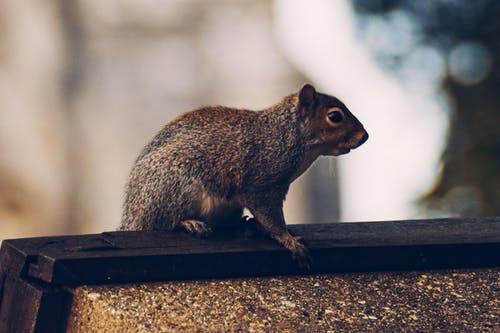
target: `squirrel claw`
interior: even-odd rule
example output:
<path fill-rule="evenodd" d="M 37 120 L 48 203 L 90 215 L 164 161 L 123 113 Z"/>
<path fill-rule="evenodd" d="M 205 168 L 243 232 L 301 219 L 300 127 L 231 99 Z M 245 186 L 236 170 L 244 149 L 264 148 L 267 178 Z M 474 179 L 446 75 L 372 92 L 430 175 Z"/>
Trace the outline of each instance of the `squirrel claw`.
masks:
<path fill-rule="evenodd" d="M 188 233 L 194 235 L 198 237 L 206 237 L 212 233 L 212 232 L 211 228 L 207 226 L 207 224 L 201 221 L 191 220 L 185 220 L 181 222 L 180 221 L 180 226 L 185 229 Z"/>
<path fill-rule="evenodd" d="M 312 263 L 312 259 L 310 255 L 310 253 L 308 249 L 300 240 L 296 238 L 297 242 L 294 250 L 292 253 L 292 258 L 297 262 L 300 269 L 303 270 L 309 271 L 311 267 Z"/>
<path fill-rule="evenodd" d="M 292 236 L 288 231 L 282 235 L 274 238 L 292 253 L 292 258 L 296 261 L 298 265 L 301 270 L 310 270 L 312 264 L 312 260 L 308 249 L 304 242 L 303 238 L 299 236 Z"/>

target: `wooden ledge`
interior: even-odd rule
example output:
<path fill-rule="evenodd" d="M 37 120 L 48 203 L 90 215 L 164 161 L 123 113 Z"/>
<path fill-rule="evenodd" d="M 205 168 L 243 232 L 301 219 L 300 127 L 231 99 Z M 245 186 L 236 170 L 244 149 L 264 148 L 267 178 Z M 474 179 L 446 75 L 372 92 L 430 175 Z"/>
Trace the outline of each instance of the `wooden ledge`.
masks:
<path fill-rule="evenodd" d="M 75 285 L 227 277 L 385 270 L 447 268 L 484 267 L 498 266 L 500 262 L 500 217 L 485 218 L 447 219 L 349 223 L 289 225 L 290 232 L 304 238 L 312 253 L 313 263 L 310 272 L 300 271 L 286 250 L 270 239 L 242 233 L 219 233 L 205 239 L 199 239 L 180 232 L 107 232 L 100 234 L 31 238 L 6 240 L 2 243 L 0 268 L 2 272 L 9 272 L 46 283 L 58 285 Z"/>

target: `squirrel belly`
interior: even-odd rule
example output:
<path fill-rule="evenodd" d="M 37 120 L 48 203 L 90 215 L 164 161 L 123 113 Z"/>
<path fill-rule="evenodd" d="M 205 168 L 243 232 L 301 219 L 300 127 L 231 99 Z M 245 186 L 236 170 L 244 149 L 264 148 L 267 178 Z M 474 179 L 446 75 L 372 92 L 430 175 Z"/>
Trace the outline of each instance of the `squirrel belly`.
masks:
<path fill-rule="evenodd" d="M 196 235 L 205 235 L 216 225 L 240 221 L 244 207 L 249 210 L 263 231 L 290 251 L 301 266 L 307 267 L 310 263 L 307 249 L 298 237 L 291 236 L 286 227 L 282 206 L 291 182 L 301 175 L 320 154 L 338 156 L 358 147 L 368 139 L 368 135 L 359 120 L 335 97 L 319 93 L 310 85 L 306 83 L 299 92 L 289 95 L 273 106 L 261 111 L 242 110 L 220 106 L 207 107 L 186 113 L 165 126 L 141 152 L 131 172 L 127 186 L 120 230 L 170 230 L 179 228 Z"/>

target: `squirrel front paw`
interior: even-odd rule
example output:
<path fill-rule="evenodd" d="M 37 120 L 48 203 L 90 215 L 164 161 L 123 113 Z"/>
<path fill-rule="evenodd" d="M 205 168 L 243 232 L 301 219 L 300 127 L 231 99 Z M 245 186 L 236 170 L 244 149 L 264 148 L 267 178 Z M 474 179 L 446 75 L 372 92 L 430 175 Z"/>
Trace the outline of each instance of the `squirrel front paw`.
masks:
<path fill-rule="evenodd" d="M 200 237 L 205 237 L 209 236 L 212 232 L 211 228 L 204 222 L 195 220 L 185 220 L 180 222 L 179 226 L 181 227 L 186 231 L 191 234 Z"/>
<path fill-rule="evenodd" d="M 295 239 L 295 243 L 294 247 L 295 247 L 292 251 L 291 249 L 292 254 L 292 258 L 297 262 L 300 269 L 306 270 L 310 270 L 312 263 L 312 259 L 309 251 L 306 245 L 303 244 L 303 240 L 302 237 L 295 237 L 291 236 Z"/>
<path fill-rule="evenodd" d="M 310 253 L 307 247 L 304 243 L 302 237 L 293 236 L 287 232 L 286 234 L 280 237 L 275 238 L 287 249 L 291 252 L 293 258 L 298 264 L 299 268 L 305 270 L 309 270 L 311 266 L 312 262 L 312 257 L 311 259 Z"/>

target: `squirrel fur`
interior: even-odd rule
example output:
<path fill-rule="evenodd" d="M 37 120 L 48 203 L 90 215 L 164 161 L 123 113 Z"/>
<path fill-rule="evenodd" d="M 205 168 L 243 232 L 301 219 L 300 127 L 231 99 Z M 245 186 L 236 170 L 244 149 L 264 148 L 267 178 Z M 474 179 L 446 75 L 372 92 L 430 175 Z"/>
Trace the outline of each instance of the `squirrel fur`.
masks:
<path fill-rule="evenodd" d="M 283 214 L 283 204 L 291 182 L 299 176 L 321 155 L 338 155 L 347 153 L 367 141 L 368 135 L 363 126 L 341 101 L 334 97 L 317 92 L 312 85 L 306 84 L 296 93 L 289 95 L 273 106 L 261 111 L 242 110 L 220 106 L 206 107 L 186 113 L 165 126 L 142 151 L 136 161 L 127 184 L 120 230 L 171 230 L 179 228 L 196 235 L 206 235 L 219 224 L 236 223 L 242 219 L 243 208 L 247 208 L 254 216 L 257 223 L 264 232 L 288 249 L 301 265 L 307 266 L 309 261 L 307 249 L 299 237 L 292 236 L 287 230 Z"/>

